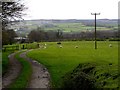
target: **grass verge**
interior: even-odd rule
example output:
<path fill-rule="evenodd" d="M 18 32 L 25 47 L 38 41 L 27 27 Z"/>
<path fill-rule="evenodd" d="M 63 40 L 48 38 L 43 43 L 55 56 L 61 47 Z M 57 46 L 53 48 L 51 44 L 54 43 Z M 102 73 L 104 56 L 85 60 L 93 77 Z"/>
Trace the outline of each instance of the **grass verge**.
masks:
<path fill-rule="evenodd" d="M 8 55 L 9 55 L 13 52 L 9 51 L 6 51 L 8 52 L 2 52 L 2 75 L 4 75 L 8 68 L 9 64 L 9 60 Z"/>

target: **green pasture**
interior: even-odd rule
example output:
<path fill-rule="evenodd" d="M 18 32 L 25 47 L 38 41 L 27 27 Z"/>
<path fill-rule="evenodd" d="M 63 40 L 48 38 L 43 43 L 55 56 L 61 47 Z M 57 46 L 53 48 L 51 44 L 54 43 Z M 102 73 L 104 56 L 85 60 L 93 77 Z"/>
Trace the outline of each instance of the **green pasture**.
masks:
<path fill-rule="evenodd" d="M 50 27 L 46 28 L 43 29 L 48 30 L 55 30 L 55 31 L 59 29 L 63 30 L 63 32 L 76 32 L 85 31 L 89 31 L 94 30 L 94 26 L 88 26 L 84 25 L 81 23 L 57 23 L 59 24 L 55 24 L 54 23 L 55 27 L 51 27 L 50 29 Z M 97 30 L 112 30 L 112 28 L 101 27 L 97 27 Z"/>
<path fill-rule="evenodd" d="M 118 69 L 118 42 L 111 41 L 101 41 L 97 42 L 98 44 L 98 48 L 96 51 L 94 48 L 94 41 L 71 41 L 69 42 L 62 42 L 62 44 L 61 44 L 63 48 L 59 48 L 59 44 L 58 46 L 56 42 L 44 42 L 47 44 L 46 48 L 42 48 L 36 49 L 28 53 L 27 56 L 32 58 L 38 61 L 47 67 L 51 75 L 51 82 L 53 87 L 61 87 L 62 81 L 63 76 L 67 73 L 71 71 L 80 64 L 89 63 L 94 63 L 97 65 L 96 70 L 98 71 L 96 75 L 99 75 L 100 73 L 107 72 L 111 73 L 112 75 L 118 73 L 117 71 Z M 117 79 L 114 80 L 110 79 L 106 79 L 105 80 L 109 82 L 105 87 L 109 88 L 110 87 L 116 87 L 117 85 Z M 99 78 L 98 81 L 101 81 L 105 79 L 104 78 Z M 112 44 L 112 47 L 109 47 L 109 44 Z M 78 46 L 78 48 L 75 48 L 75 46 Z M 112 63 L 112 64 L 110 67 L 109 64 Z"/>

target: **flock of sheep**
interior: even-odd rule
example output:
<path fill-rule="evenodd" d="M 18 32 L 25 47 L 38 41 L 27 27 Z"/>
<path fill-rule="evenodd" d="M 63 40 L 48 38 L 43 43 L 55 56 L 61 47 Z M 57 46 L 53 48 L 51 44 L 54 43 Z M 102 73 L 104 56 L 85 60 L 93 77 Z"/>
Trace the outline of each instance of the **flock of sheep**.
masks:
<path fill-rule="evenodd" d="M 47 46 L 46 42 L 43 46 L 39 45 L 39 48 L 43 48 L 46 49 L 47 47 Z M 58 45 L 59 48 L 63 48 L 63 46 L 62 45 Z M 112 47 L 112 44 L 109 44 L 109 47 Z M 77 44 L 74 48 L 78 48 Z"/>

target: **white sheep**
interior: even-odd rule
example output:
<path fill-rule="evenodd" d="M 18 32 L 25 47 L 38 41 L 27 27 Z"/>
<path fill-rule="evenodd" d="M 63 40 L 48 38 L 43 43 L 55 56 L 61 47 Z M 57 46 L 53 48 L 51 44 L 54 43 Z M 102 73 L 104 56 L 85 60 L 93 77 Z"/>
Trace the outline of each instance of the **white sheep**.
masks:
<path fill-rule="evenodd" d="M 59 48 L 63 48 L 62 44 L 61 46 L 60 44 Z"/>
<path fill-rule="evenodd" d="M 75 46 L 75 48 L 78 48 L 78 46 Z"/>
<path fill-rule="evenodd" d="M 109 47 L 112 47 L 112 44 L 109 44 Z"/>
<path fill-rule="evenodd" d="M 45 42 L 45 47 L 47 45 Z"/>
<path fill-rule="evenodd" d="M 46 46 L 44 46 L 44 49 L 46 49 Z"/>

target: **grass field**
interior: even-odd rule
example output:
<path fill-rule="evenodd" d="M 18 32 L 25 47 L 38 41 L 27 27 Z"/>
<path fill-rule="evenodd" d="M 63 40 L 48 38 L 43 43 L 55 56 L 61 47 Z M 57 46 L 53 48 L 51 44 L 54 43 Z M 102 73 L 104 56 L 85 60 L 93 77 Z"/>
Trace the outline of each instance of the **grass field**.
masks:
<path fill-rule="evenodd" d="M 52 83 L 53 87 L 61 87 L 62 79 L 62 78 L 67 72 L 71 71 L 80 64 L 85 63 L 94 63 L 97 65 L 96 70 L 98 70 L 97 74 L 104 73 L 102 72 L 107 72 L 111 73 L 111 75 L 118 73 L 117 71 L 118 69 L 118 42 L 111 41 L 113 42 L 106 41 L 102 41 L 98 42 L 98 48 L 96 51 L 94 48 L 94 42 L 92 41 L 75 41 L 71 42 L 73 41 L 69 42 L 62 42 L 62 44 L 63 48 L 59 48 L 59 46 L 55 43 L 57 42 L 47 42 L 47 48 L 37 49 L 32 51 L 27 54 L 27 56 L 32 58 L 38 61 L 47 67 L 51 75 Z M 105 87 L 116 87 L 118 83 L 117 84 L 117 79 L 112 80 L 112 79 L 108 78 L 106 79 L 105 80 L 109 82 L 108 83 Z M 98 81 L 101 81 L 105 79 L 103 78 L 99 78 Z M 112 47 L 109 47 L 109 44 L 112 44 Z M 110 63 L 112 63 L 112 66 L 109 66 Z M 75 48 L 75 47 L 77 44 L 78 48 Z"/>
<path fill-rule="evenodd" d="M 53 24 L 57 27 L 53 27 L 43 28 L 46 30 L 54 30 L 55 31 L 59 29 L 63 30 L 63 32 L 77 32 L 86 31 L 90 30 L 88 31 L 94 30 L 94 26 L 86 26 L 81 23 L 60 23 L 58 24 Z M 97 27 L 97 30 L 112 30 L 113 28 L 99 27 Z"/>

